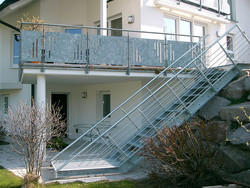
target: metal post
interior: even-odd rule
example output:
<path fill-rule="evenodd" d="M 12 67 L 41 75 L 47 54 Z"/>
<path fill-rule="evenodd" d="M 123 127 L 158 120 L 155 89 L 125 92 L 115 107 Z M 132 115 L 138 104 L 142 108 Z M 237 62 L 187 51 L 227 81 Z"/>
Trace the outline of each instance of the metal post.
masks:
<path fill-rule="evenodd" d="M 164 47 L 165 51 L 164 61 L 165 63 L 165 68 L 163 69 L 166 69 L 168 65 L 167 54 L 168 53 L 167 48 L 167 38 L 165 33 Z M 163 75 L 166 76 L 167 76 L 167 71 L 164 71 Z"/>
<path fill-rule="evenodd" d="M 86 51 L 86 74 L 90 73 L 89 72 L 89 35 L 88 30 L 87 28 L 86 39 L 87 37 Z"/>
<path fill-rule="evenodd" d="M 200 6 L 199 11 L 203 10 L 202 9 L 202 0 L 200 0 Z"/>
<path fill-rule="evenodd" d="M 177 0 L 177 5 L 180 5 L 180 0 Z"/>
<path fill-rule="evenodd" d="M 41 46 L 42 44 L 41 57 L 42 65 L 41 72 L 42 72 L 46 71 L 44 70 L 45 56 L 45 33 L 44 26 L 43 24 L 42 35 L 42 42 Z"/>
<path fill-rule="evenodd" d="M 219 18 L 221 14 L 220 11 L 221 13 L 220 7 L 220 3 L 221 5 L 220 0 L 218 0 L 218 16 Z"/>
<path fill-rule="evenodd" d="M 129 75 L 130 75 L 130 40 L 129 31 L 128 33 L 128 38 L 127 42 L 128 40 L 127 46 L 128 44 L 127 48 L 128 46 L 128 51 L 127 64 L 127 70 L 126 74 Z"/>

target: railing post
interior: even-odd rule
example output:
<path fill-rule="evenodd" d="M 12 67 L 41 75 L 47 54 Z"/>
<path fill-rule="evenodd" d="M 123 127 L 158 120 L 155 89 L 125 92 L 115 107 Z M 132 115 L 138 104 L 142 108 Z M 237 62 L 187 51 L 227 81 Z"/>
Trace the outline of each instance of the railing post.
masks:
<path fill-rule="evenodd" d="M 90 73 L 89 72 L 89 35 L 88 30 L 87 28 L 86 39 L 87 37 L 86 46 L 86 74 Z"/>
<path fill-rule="evenodd" d="M 128 46 L 128 51 L 127 64 L 127 70 L 126 74 L 129 75 L 130 75 L 130 40 L 129 31 L 128 33 L 128 38 L 127 42 L 128 40 L 127 45 L 128 45 L 127 48 Z"/>
<path fill-rule="evenodd" d="M 180 0 L 177 0 L 177 5 L 180 5 Z"/>
<path fill-rule="evenodd" d="M 22 72 L 22 67 L 21 69 L 22 64 L 21 59 L 22 61 L 21 54 L 21 34 L 20 32 L 19 41 L 19 70 L 18 68 L 19 72 L 19 76 L 18 74 L 19 78 L 20 83 L 21 82 Z M 21 27 L 22 29 L 22 25 L 21 23 Z"/>
<path fill-rule="evenodd" d="M 200 0 L 200 6 L 199 11 L 203 10 L 202 9 L 202 0 Z"/>
<path fill-rule="evenodd" d="M 221 5 L 220 0 L 218 0 L 218 16 L 219 18 L 221 14 L 220 11 L 221 13 L 220 7 L 220 3 Z"/>
<path fill-rule="evenodd" d="M 165 66 L 164 70 L 165 69 L 168 67 L 167 52 L 168 54 L 167 42 L 167 38 L 165 33 L 164 45 L 165 53 L 164 60 Z M 163 75 L 166 76 L 167 76 L 167 71 L 164 71 Z"/>
<path fill-rule="evenodd" d="M 45 71 L 44 67 L 45 59 L 45 35 L 44 24 L 42 27 L 42 45 L 41 43 L 42 47 L 41 52 L 41 57 L 42 65 L 41 72 L 44 72 Z"/>

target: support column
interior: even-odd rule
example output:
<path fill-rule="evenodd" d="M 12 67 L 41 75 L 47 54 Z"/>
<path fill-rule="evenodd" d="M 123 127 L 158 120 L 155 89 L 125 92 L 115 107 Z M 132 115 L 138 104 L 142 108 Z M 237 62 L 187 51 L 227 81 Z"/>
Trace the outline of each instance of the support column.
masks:
<path fill-rule="evenodd" d="M 100 0 L 100 27 L 103 28 L 107 28 L 107 0 Z M 100 31 L 101 35 L 106 36 L 107 36 L 107 30 L 102 30 Z"/>
<path fill-rule="evenodd" d="M 37 75 L 37 80 L 36 95 L 36 104 L 42 106 L 40 107 L 45 107 L 46 105 L 46 79 L 45 75 Z"/>

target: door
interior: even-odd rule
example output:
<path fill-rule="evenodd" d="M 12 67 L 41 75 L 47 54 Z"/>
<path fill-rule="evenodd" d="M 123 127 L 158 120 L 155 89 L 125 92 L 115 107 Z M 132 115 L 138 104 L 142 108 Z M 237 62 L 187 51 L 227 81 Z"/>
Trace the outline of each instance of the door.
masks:
<path fill-rule="evenodd" d="M 68 94 L 52 94 L 52 105 L 54 105 L 60 107 L 61 107 L 61 109 L 60 113 L 62 116 L 62 120 L 64 120 L 66 124 L 66 126 L 64 130 L 62 130 L 62 133 L 63 137 L 67 138 L 67 126 L 68 110 Z"/>
<path fill-rule="evenodd" d="M 98 120 L 99 120 L 107 116 L 111 111 L 111 98 L 110 91 L 100 91 L 99 93 L 98 91 L 97 97 L 98 105 L 97 110 L 98 108 L 97 112 Z M 105 120 L 109 121 L 110 116 Z"/>

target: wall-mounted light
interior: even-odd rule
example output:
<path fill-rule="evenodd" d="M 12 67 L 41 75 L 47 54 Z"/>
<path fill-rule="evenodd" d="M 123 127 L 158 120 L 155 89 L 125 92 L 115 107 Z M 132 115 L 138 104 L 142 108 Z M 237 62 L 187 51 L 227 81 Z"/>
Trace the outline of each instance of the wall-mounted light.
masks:
<path fill-rule="evenodd" d="M 85 99 L 87 98 L 87 92 L 82 92 L 82 98 Z"/>
<path fill-rule="evenodd" d="M 128 24 L 130 24 L 134 23 L 135 19 L 134 15 L 130 15 L 132 16 L 128 16 Z"/>

